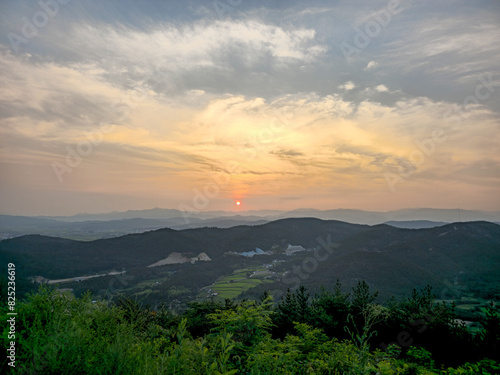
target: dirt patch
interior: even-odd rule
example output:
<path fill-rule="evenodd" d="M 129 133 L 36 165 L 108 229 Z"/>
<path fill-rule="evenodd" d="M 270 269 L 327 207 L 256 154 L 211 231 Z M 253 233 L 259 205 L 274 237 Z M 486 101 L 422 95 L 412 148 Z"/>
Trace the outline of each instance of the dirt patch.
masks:
<path fill-rule="evenodd" d="M 185 263 L 189 262 L 193 264 L 198 261 L 211 261 L 211 259 L 206 253 L 202 252 L 198 256 L 189 258 L 183 254 L 175 252 L 172 252 L 168 257 L 164 259 L 147 266 L 148 267 L 154 267 L 173 264 L 178 264 Z"/>

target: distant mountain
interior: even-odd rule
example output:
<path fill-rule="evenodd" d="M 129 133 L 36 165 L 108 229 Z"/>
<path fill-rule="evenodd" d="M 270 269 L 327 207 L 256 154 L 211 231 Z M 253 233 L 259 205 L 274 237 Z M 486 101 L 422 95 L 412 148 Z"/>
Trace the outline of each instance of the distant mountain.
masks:
<path fill-rule="evenodd" d="M 189 224 L 185 224 L 179 219 L 176 224 L 172 224 L 169 228 L 176 229 L 184 229 L 206 227 L 228 228 L 241 225 L 258 225 L 266 223 L 270 221 L 265 219 L 257 216 L 249 216 L 235 215 L 237 216 L 217 217 L 218 218 L 192 220 Z"/>
<path fill-rule="evenodd" d="M 151 219 L 170 219 L 175 218 L 180 225 L 180 219 L 182 219 L 182 223 L 187 224 L 191 221 L 224 217 L 238 216 L 252 216 L 260 218 L 280 214 L 283 211 L 268 210 L 235 212 L 237 211 L 183 211 L 175 209 L 171 209 L 153 208 L 154 209 L 136 210 L 130 210 L 122 212 L 114 212 L 99 214 L 79 214 L 71 216 L 41 216 L 38 218 L 72 222 L 91 221 L 96 221 L 118 220 L 138 218 Z"/>
<path fill-rule="evenodd" d="M 222 228 L 226 228 L 239 225 L 256 225 L 284 218 L 299 218 L 308 217 L 326 220 L 337 220 L 352 223 L 373 225 L 385 223 L 402 228 L 428 228 L 436 226 L 432 223 L 443 223 L 462 221 L 479 221 L 500 222 L 500 212 L 491 212 L 460 210 L 416 208 L 384 212 L 380 212 L 345 209 L 326 210 L 308 209 L 301 209 L 290 211 L 260 210 L 236 212 L 232 211 L 184 212 L 179 210 L 154 208 L 149 210 L 134 210 L 101 214 L 81 214 L 73 216 L 31 217 L 0 215 L 0 239 L 11 238 L 27 234 L 40 234 L 80 240 L 92 240 L 102 238 L 109 238 L 131 233 L 136 233 L 168 227 L 174 229 L 200 228 L 205 226 Z"/>
<path fill-rule="evenodd" d="M 416 208 L 414 209 L 405 209 L 387 212 L 386 214 L 390 220 L 402 221 L 419 220 L 426 220 L 448 222 L 484 221 L 495 222 L 500 220 L 500 211 L 480 211 L 457 209 L 442 209 L 420 208 Z"/>
<path fill-rule="evenodd" d="M 0 261 L 15 263 L 20 287 L 29 287 L 29 280 L 77 279 L 60 285 L 79 293 L 88 289 L 97 294 L 106 295 L 120 291 L 152 303 L 179 301 L 183 303 L 208 294 L 215 283 L 223 283 L 218 286 L 223 292 L 236 287 L 235 297 L 255 297 L 266 290 L 283 293 L 287 289 L 303 284 L 315 291 L 322 285 L 330 288 L 338 278 L 346 287 L 350 287 L 360 280 L 365 280 L 384 297 L 406 295 L 409 290 L 431 284 L 440 298 L 451 298 L 458 295 L 477 295 L 487 298 L 500 297 L 500 225 L 485 222 L 454 223 L 428 229 L 413 230 L 396 228 L 385 224 L 370 226 L 310 218 L 277 220 L 262 225 L 176 230 L 166 228 L 144 233 L 86 242 L 32 235 L 0 241 Z M 164 266 L 147 267 L 169 258 Z M 252 257 L 237 255 L 253 251 L 256 255 Z M 256 272 L 263 277 L 257 281 L 251 276 Z M 235 276 L 230 277 L 237 270 L 240 279 L 235 283 Z M 183 259 L 178 264 L 171 259 Z"/>
<path fill-rule="evenodd" d="M 211 219 L 223 217 L 229 217 L 237 215 L 242 217 L 253 216 L 255 220 L 265 219 L 272 220 L 283 218 L 312 217 L 327 220 L 338 220 L 361 224 L 379 224 L 388 221 L 406 221 L 423 220 L 447 222 L 485 221 L 500 222 L 500 211 L 493 211 L 489 212 L 457 209 L 442 209 L 416 208 L 382 212 L 347 209 L 320 210 L 314 209 L 300 209 L 289 211 L 267 210 L 233 211 L 207 211 L 185 212 L 174 209 L 155 208 L 144 210 L 133 210 L 100 214 L 80 214 L 72 216 L 42 216 L 37 218 L 71 222 L 84 221 L 101 221 L 139 218 L 148 219 L 162 219 L 181 218 L 186 225 L 188 221 L 202 219 Z"/>
<path fill-rule="evenodd" d="M 384 224 L 392 226 L 397 228 L 416 229 L 432 228 L 442 226 L 450 223 L 445 222 L 437 222 L 426 220 L 414 220 L 410 221 L 388 221 L 384 223 Z"/>
<path fill-rule="evenodd" d="M 0 215 L 0 228 L 12 228 L 16 227 L 21 228 L 28 228 L 32 227 L 35 228 L 43 226 L 46 227 L 56 226 L 60 226 L 61 222 L 56 220 L 43 218 L 31 217 L 20 216 L 6 215 Z"/>
<path fill-rule="evenodd" d="M 262 224 L 268 222 L 268 220 L 252 216 L 242 216 L 240 215 L 207 219 L 190 219 L 188 223 L 181 217 L 158 219 L 136 218 L 113 220 L 65 221 L 44 218 L 0 215 L 0 239 L 12 238 L 30 234 L 39 234 L 79 240 L 92 240 L 104 238 L 116 237 L 132 233 L 137 233 L 164 228 L 181 229 L 204 227 L 213 227 L 226 228 L 243 224 L 252 225 Z"/>
<path fill-rule="evenodd" d="M 301 209 L 282 213 L 275 218 L 307 217 L 313 217 L 325 220 L 336 220 L 360 224 L 369 224 L 369 225 L 382 223 L 388 220 L 388 218 L 385 213 L 379 212 L 368 211 L 348 209 L 320 210 L 310 209 Z"/>
<path fill-rule="evenodd" d="M 120 212 L 116 211 L 107 213 L 97 214 L 88 214 L 84 213 L 71 216 L 42 216 L 39 218 L 71 222 L 94 221 L 98 221 L 119 220 L 139 218 L 148 219 L 159 219 L 178 218 L 183 216 L 183 212 L 175 209 L 171 209 L 153 208 L 154 209 L 136 210 L 131 210 Z M 222 216 L 223 212 L 221 210 L 220 215 L 215 216 Z M 213 217 L 211 214 L 205 217 Z"/>
<path fill-rule="evenodd" d="M 373 225 L 383 223 L 389 221 L 415 221 L 422 220 L 442 222 L 454 222 L 483 221 L 496 222 L 500 221 L 500 211 L 490 211 L 492 212 L 452 209 L 443 209 L 415 208 L 413 209 L 407 209 L 383 212 L 379 212 L 347 209 L 321 210 L 309 209 L 303 209 L 282 213 L 276 216 L 276 218 L 295 217 L 314 217 L 326 220 L 338 220 L 353 223 Z"/>

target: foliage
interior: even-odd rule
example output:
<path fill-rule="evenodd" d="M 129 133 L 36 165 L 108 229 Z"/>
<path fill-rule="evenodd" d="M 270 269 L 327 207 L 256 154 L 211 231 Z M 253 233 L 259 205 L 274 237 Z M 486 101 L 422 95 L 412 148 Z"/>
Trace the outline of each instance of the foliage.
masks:
<path fill-rule="evenodd" d="M 431 353 L 423 348 L 418 348 L 411 346 L 407 352 L 407 359 L 409 362 L 418 364 L 432 369 L 434 366 L 434 360 L 433 362 Z"/>
<path fill-rule="evenodd" d="M 310 296 L 305 287 L 301 285 L 295 293 L 293 293 L 288 289 L 286 294 L 282 299 L 282 300 L 277 306 L 273 319 L 273 323 L 276 329 L 274 330 L 275 336 L 283 338 L 288 333 L 294 332 L 294 328 L 295 322 L 308 322 L 311 318 Z"/>
<path fill-rule="evenodd" d="M 349 337 L 344 328 L 346 325 L 350 311 L 349 300 L 349 294 L 342 293 L 340 281 L 337 279 L 333 292 L 329 292 L 323 287 L 319 293 L 314 298 L 312 302 L 312 317 L 310 321 L 312 322 L 314 326 L 321 328 L 329 337 L 335 337 L 339 339 L 345 339 Z"/>
<path fill-rule="evenodd" d="M 462 359 L 467 357 L 476 359 L 478 349 L 473 340 L 473 336 L 467 329 L 464 324 L 455 319 L 454 305 L 448 306 L 443 303 L 437 303 L 430 287 L 426 287 L 418 292 L 415 288 L 409 297 L 398 302 L 393 300 L 389 305 L 388 316 L 385 326 L 381 327 L 382 334 L 380 338 L 384 341 L 397 342 L 404 355 L 410 346 L 424 347 L 433 354 L 440 364 L 449 365 L 458 365 Z"/>
<path fill-rule="evenodd" d="M 187 319 L 189 332 L 195 337 L 202 337 L 210 333 L 210 332 L 215 326 L 214 322 L 208 320 L 208 316 L 222 310 L 230 310 L 236 308 L 232 300 L 226 299 L 224 304 L 217 301 L 194 302 L 188 303 L 188 308 L 183 314 Z"/>
<path fill-rule="evenodd" d="M 486 310 L 484 318 L 480 321 L 484 329 L 480 337 L 482 345 L 487 351 L 488 356 L 497 360 L 500 360 L 500 314 L 496 311 L 495 306 L 492 301 Z"/>
<path fill-rule="evenodd" d="M 265 300 L 260 303 L 253 301 L 244 301 L 237 305 L 235 309 L 231 309 L 219 310 L 215 313 L 207 316 L 210 321 L 214 322 L 215 326 L 212 330 L 217 336 L 226 337 L 231 337 L 234 341 L 230 348 L 234 348 L 234 356 L 238 358 L 240 363 L 245 362 L 249 353 L 255 345 L 270 335 L 269 331 L 272 324 L 271 316 L 272 312 L 272 299 L 269 295 Z M 224 350 L 224 345 L 220 350 Z"/>
<path fill-rule="evenodd" d="M 410 345 L 400 358 L 400 347 L 390 344 L 385 351 L 372 348 L 382 334 L 394 327 L 407 328 L 409 323 L 404 321 L 417 314 L 416 319 L 432 311 L 434 319 L 426 318 L 428 339 L 440 339 L 434 333 L 453 338 L 463 345 L 475 345 L 486 354 L 486 345 L 498 345 L 498 316 L 492 306 L 483 319 L 484 330 L 471 343 L 454 324 L 451 309 L 442 310 L 431 298 L 430 290 L 415 292 L 407 299 L 386 308 L 375 303 L 371 292 L 362 285 L 352 300 L 338 288 L 331 292 L 323 290 L 312 298 L 304 287 L 296 293 L 291 292 L 275 305 L 268 294 L 258 301 L 194 303 L 181 315 L 176 315 L 162 307 L 155 309 L 142 305 L 135 300 L 123 299 L 116 304 L 93 300 L 90 293 L 78 298 L 43 285 L 39 290 L 17 304 L 16 347 L 16 366 L 12 374 L 213 374 L 219 375 L 248 374 L 377 374 L 385 375 L 406 374 L 448 374 L 453 375 L 500 374 L 500 364 L 493 353 L 473 362 L 463 355 L 460 365 L 451 367 L 439 364 L 440 357 L 427 346 Z M 282 337 L 272 337 L 273 323 L 284 319 L 284 311 L 289 311 L 297 320 Z M 330 333 L 345 325 L 352 339 L 333 337 L 324 330 L 331 323 L 334 328 Z M 0 324 L 3 346 L 9 345 L 7 322 L 4 318 Z M 2 362 L 4 373 L 8 367 L 7 362 Z M 7 309 L 4 305 L 1 312 L 5 315 Z M 423 328 L 418 323 L 416 329 Z M 355 307 L 351 302 L 357 300 Z"/>

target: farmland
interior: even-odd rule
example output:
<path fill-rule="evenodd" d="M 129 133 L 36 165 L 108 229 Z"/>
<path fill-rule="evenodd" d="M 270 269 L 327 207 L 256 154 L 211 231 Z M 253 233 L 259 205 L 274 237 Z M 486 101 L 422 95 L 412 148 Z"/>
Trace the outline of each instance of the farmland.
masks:
<path fill-rule="evenodd" d="M 257 266 L 236 270 L 230 275 L 217 279 L 215 283 L 201 290 L 198 296 L 199 298 L 214 297 L 219 299 L 234 298 L 238 297 L 242 293 L 263 283 L 272 283 L 271 277 L 274 274 L 264 266 Z"/>

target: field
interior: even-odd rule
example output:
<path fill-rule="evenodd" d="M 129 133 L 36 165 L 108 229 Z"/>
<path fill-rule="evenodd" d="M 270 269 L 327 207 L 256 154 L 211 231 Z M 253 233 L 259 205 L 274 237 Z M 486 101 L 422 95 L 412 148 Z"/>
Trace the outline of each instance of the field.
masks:
<path fill-rule="evenodd" d="M 462 320 L 467 326 L 470 331 L 474 333 L 479 333 L 483 327 L 478 323 L 480 318 L 484 316 L 491 301 L 480 298 L 475 298 L 471 296 L 463 297 L 453 300 L 435 300 L 440 303 L 443 302 L 450 308 L 454 303 L 455 307 L 455 313 L 458 319 Z M 496 308 L 499 313 L 500 311 L 500 307 L 497 303 Z"/>
<path fill-rule="evenodd" d="M 217 299 L 236 298 L 242 293 L 263 283 L 269 283 L 273 282 L 270 278 L 272 274 L 263 266 L 259 266 L 255 267 L 251 267 L 237 270 L 233 272 L 233 274 L 217 279 L 215 283 L 202 289 L 199 294 L 198 298 L 216 297 Z"/>

